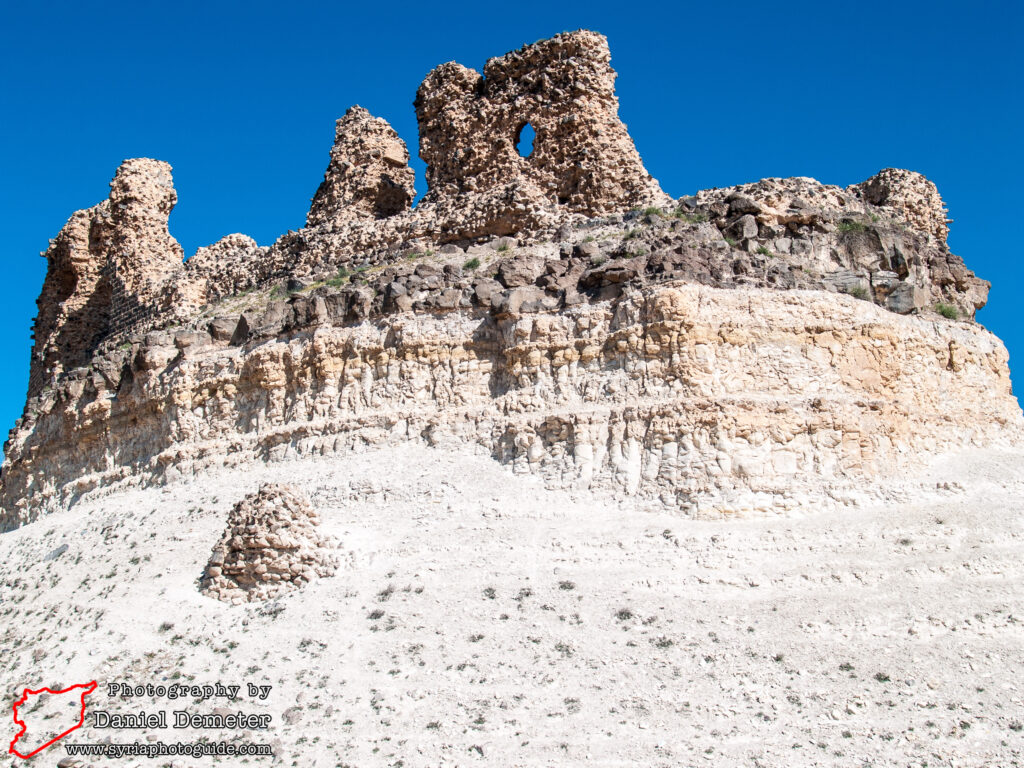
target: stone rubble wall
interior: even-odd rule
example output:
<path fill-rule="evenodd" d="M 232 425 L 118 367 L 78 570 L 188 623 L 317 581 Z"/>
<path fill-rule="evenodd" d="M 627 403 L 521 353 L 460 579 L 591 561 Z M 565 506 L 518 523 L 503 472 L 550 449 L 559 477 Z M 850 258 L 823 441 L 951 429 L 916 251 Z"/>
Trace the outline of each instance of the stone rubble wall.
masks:
<path fill-rule="evenodd" d="M 88 493 L 128 483 L 163 483 L 213 467 L 335 453 L 385 441 L 425 440 L 432 444 L 477 445 L 518 472 L 535 472 L 549 483 L 638 494 L 689 515 L 756 513 L 852 498 L 916 465 L 933 452 L 1021 439 L 1022 414 L 1011 392 L 1005 347 L 979 326 L 891 313 L 871 303 L 826 292 L 723 289 L 680 283 L 624 292 L 618 299 L 564 309 L 494 315 L 471 311 L 396 314 L 353 325 L 315 314 L 283 335 L 238 343 L 199 333 L 153 333 L 131 353 L 120 375 L 77 378 L 40 403 L 8 444 L 2 498 L 4 529 L 19 525 Z"/>
<path fill-rule="evenodd" d="M 269 248 L 260 246 L 251 238 L 243 234 L 235 233 L 226 236 L 212 245 L 200 248 L 186 263 L 183 276 L 168 288 L 174 296 L 172 305 L 190 310 L 248 290 L 256 286 L 261 277 L 258 265 L 266 259 Z"/>
<path fill-rule="evenodd" d="M 305 494 L 291 485 L 264 484 L 260 489 L 239 501 L 229 515 L 224 533 L 213 551 L 200 583 L 200 592 L 216 599 L 234 604 L 269 600 L 286 592 L 298 589 L 316 578 L 329 577 L 337 571 L 338 559 L 332 552 L 332 542 L 319 533 L 320 517 Z"/>
<path fill-rule="evenodd" d="M 562 34 L 488 61 L 482 75 L 451 61 L 431 71 L 418 90 L 415 104 L 420 127 L 421 158 L 427 163 L 428 201 L 440 204 L 514 184 L 520 196 L 538 198 L 568 211 L 592 216 L 657 201 L 667 203 L 667 197 L 646 171 L 629 134 L 620 120 L 607 40 L 598 33 L 583 31 Z M 532 154 L 522 158 L 515 146 L 526 124 L 535 130 Z"/>
<path fill-rule="evenodd" d="M 947 240 L 949 228 L 946 208 L 934 184 L 919 174 L 907 170 L 889 168 L 878 173 L 869 180 L 849 188 L 866 202 L 890 211 L 895 218 L 906 222 L 913 229 L 926 233 L 938 244 L 944 244 Z"/>
<path fill-rule="evenodd" d="M 48 381 L 59 379 L 66 371 L 87 365 L 94 351 L 109 330 L 110 285 L 103 271 L 111 230 L 108 202 L 74 213 L 44 254 L 48 261 L 48 273 L 37 302 L 38 312 L 33 325 L 34 346 L 31 353 L 28 399 L 38 396 Z"/>
<path fill-rule="evenodd" d="M 325 177 L 314 197 L 307 218 L 307 227 L 341 220 L 380 219 L 410 210 L 415 194 L 415 173 L 409 166 L 409 154 L 404 142 L 385 120 L 373 117 L 363 108 L 354 106 L 337 122 L 336 135 Z"/>

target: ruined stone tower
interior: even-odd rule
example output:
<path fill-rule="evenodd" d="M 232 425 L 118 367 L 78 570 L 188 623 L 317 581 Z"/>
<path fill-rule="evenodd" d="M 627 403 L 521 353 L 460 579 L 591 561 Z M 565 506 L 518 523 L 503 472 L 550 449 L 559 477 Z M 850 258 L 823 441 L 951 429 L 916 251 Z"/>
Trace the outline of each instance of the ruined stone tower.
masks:
<path fill-rule="evenodd" d="M 409 166 L 409 154 L 404 142 L 385 120 L 373 117 L 362 107 L 354 106 L 336 123 L 336 135 L 329 166 L 313 200 L 307 219 L 307 226 L 364 218 L 384 218 L 409 210 L 415 194 L 415 174 Z"/>
<path fill-rule="evenodd" d="M 582 30 L 561 34 L 487 61 L 482 74 L 454 62 L 440 65 L 429 74 L 419 88 L 415 102 L 420 132 L 420 156 L 427 164 L 428 192 L 423 202 L 443 209 L 458 204 L 489 212 L 491 216 L 482 226 L 499 235 L 535 224 L 541 211 L 548 217 L 576 213 L 591 215 L 649 204 L 664 204 L 669 200 L 644 167 L 628 131 L 619 118 L 607 38 L 595 32 Z M 536 132 L 531 154 L 522 158 L 516 146 L 527 124 Z"/>
<path fill-rule="evenodd" d="M 168 218 L 177 200 L 169 163 L 143 158 L 125 160 L 119 168 L 112 182 L 109 204 L 113 233 L 105 267 L 111 287 L 111 322 L 114 327 L 120 327 L 159 311 L 165 285 L 172 276 L 181 271 L 185 253 L 168 231 Z"/>
<path fill-rule="evenodd" d="M 114 330 L 154 316 L 166 307 L 165 284 L 182 269 L 183 251 L 168 230 L 168 217 L 177 200 L 168 163 L 139 157 L 123 161 L 113 177 L 109 199 L 89 209 L 75 212 L 44 254 L 49 266 L 38 302 L 39 311 L 33 327 L 34 346 L 31 361 L 28 397 L 38 394 L 48 379 L 86 363 L 99 341 Z"/>

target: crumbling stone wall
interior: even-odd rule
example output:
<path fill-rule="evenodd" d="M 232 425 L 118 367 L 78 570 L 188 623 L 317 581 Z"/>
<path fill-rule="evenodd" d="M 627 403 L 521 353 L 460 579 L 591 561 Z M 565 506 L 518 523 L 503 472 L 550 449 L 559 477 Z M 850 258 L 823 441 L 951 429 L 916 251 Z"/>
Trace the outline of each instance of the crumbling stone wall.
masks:
<path fill-rule="evenodd" d="M 428 202 L 440 202 L 453 197 L 485 195 L 507 185 L 517 186 L 528 196 L 531 191 L 567 211 L 592 215 L 631 207 L 666 198 L 657 183 L 644 168 L 632 140 L 618 116 L 618 103 L 614 88 L 615 75 L 606 38 L 598 33 L 583 30 L 559 35 L 487 61 L 483 75 L 451 61 L 434 69 L 420 85 L 415 103 L 420 131 L 420 156 L 427 164 Z M 516 145 L 527 123 L 536 131 L 531 155 L 521 158 Z"/>
<path fill-rule="evenodd" d="M 48 262 L 47 273 L 40 296 L 37 300 L 38 313 L 33 326 L 34 347 L 31 354 L 28 393 L 29 399 L 39 394 L 49 377 L 86 364 L 96 345 L 106 332 L 109 323 L 110 295 L 109 285 L 102 273 L 103 256 L 109 247 L 111 228 L 108 202 L 104 201 L 95 207 L 75 212 L 42 255 Z"/>
<path fill-rule="evenodd" d="M 903 169 L 886 168 L 866 181 L 851 187 L 850 191 L 855 193 L 867 203 L 887 209 L 896 218 L 904 220 L 914 229 L 929 234 L 937 243 L 945 244 L 948 236 L 948 226 L 947 211 L 935 185 L 921 174 Z"/>
<path fill-rule="evenodd" d="M 247 290 L 257 285 L 263 275 L 260 265 L 266 262 L 267 247 L 260 247 L 252 238 L 240 233 L 233 233 L 222 238 L 210 246 L 200 247 L 185 265 L 185 270 L 172 288 L 175 295 L 174 306 L 187 310 Z"/>
<path fill-rule="evenodd" d="M 144 158 L 124 160 L 112 181 L 109 199 L 90 209 L 75 212 L 44 255 L 49 264 L 38 303 L 39 311 L 33 329 L 34 346 L 30 366 L 29 398 L 38 393 L 50 378 L 87 363 L 98 342 L 111 332 L 162 313 L 169 306 L 168 282 L 182 270 L 183 250 L 168 230 L 168 217 L 177 200 L 168 163 Z"/>
<path fill-rule="evenodd" d="M 162 308 L 166 299 L 164 288 L 169 279 L 182 270 L 184 251 L 168 231 L 168 218 L 177 200 L 169 163 L 145 158 L 124 160 L 111 183 L 109 205 L 113 229 L 113 235 L 104 268 L 109 277 L 112 296 L 111 324 L 120 327 Z"/>
<path fill-rule="evenodd" d="M 415 195 L 415 173 L 409 166 L 409 155 L 406 145 L 386 120 L 374 117 L 362 107 L 353 106 L 337 121 L 335 141 L 330 154 L 330 162 L 307 217 L 307 227 L 332 222 L 337 223 L 352 219 L 385 218 L 409 210 Z"/>

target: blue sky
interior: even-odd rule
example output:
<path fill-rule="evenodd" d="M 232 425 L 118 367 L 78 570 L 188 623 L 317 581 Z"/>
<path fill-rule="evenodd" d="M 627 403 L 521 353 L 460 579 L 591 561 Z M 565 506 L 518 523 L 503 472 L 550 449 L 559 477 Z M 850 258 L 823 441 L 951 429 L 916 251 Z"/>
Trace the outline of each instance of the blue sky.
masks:
<path fill-rule="evenodd" d="M 1024 258 L 1015 239 L 1021 219 L 1019 184 L 1024 177 L 1024 58 L 1022 5 L 1016 2 L 704 3 L 384 3 L 137 2 L 5 3 L 0 14 L 0 246 L 8 289 L 0 354 L 7 365 L 0 386 L 0 427 L 5 433 L 22 410 L 27 379 L 30 325 L 46 265 L 38 255 L 72 212 L 105 199 L 113 172 L 124 157 L 149 156 L 172 163 L 179 200 L 169 226 L 188 254 L 232 231 L 249 234 L 263 245 L 300 226 L 328 159 L 335 119 L 356 102 L 390 121 L 416 154 L 415 90 L 429 69 L 451 59 L 480 70 L 486 59 L 564 30 L 589 27 L 609 36 L 622 114 L 648 169 L 673 196 L 774 176 L 811 176 L 827 183 L 849 185 L 892 165 L 922 172 L 937 184 L 954 220 L 949 243 L 971 268 L 994 283 L 990 304 L 978 318 L 1008 343 L 1012 368 L 1024 372 L 1024 328 L 1019 307 L 1024 296 Z M 425 191 L 422 163 L 415 159 L 418 193 Z"/>

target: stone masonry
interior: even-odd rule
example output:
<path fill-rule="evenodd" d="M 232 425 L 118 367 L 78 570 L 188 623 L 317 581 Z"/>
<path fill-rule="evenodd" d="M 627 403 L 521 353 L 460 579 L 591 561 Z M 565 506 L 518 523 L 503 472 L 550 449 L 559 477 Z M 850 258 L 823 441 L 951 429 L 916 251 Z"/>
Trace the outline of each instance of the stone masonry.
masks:
<path fill-rule="evenodd" d="M 453 62 L 443 64 L 430 73 L 419 88 L 415 104 L 420 128 L 420 155 L 427 164 L 428 193 L 425 201 L 443 206 L 480 196 L 500 198 L 508 194 L 520 204 L 502 212 L 511 220 L 490 224 L 497 235 L 527 228 L 530 201 L 589 216 L 646 204 L 667 203 L 667 197 L 647 172 L 625 127 L 620 120 L 607 40 L 595 32 L 581 31 L 562 34 L 488 61 L 482 74 Z M 522 158 L 515 147 L 526 124 L 536 131 L 532 154 Z"/>
<path fill-rule="evenodd" d="M 224 534 L 214 549 L 200 584 L 201 592 L 222 601 L 236 603 L 266 600 L 302 586 L 315 578 L 334 575 L 338 561 L 330 551 L 330 541 L 319 534 L 319 516 L 304 494 L 289 485 L 265 484 L 256 492 L 239 501 L 230 513 Z"/>
<path fill-rule="evenodd" d="M 34 346 L 31 363 L 29 396 L 39 393 L 48 378 L 88 361 L 98 341 L 114 331 L 167 311 L 167 280 L 181 272 L 184 255 L 179 243 L 168 233 L 168 217 L 177 200 L 168 163 L 141 158 L 124 161 L 111 182 L 109 199 L 92 208 L 76 212 L 43 255 L 48 260 L 48 268 L 38 305 L 40 309 L 33 328 Z"/>
<path fill-rule="evenodd" d="M 907 170 L 890 168 L 885 169 L 868 180 L 850 188 L 866 202 L 889 211 L 897 218 L 907 222 L 911 228 L 928 234 L 936 244 L 945 244 L 948 234 L 948 220 L 946 209 L 935 185 L 923 176 Z"/>
<path fill-rule="evenodd" d="M 318 189 L 307 217 L 307 226 L 369 218 L 384 218 L 410 210 L 415 193 L 415 174 L 409 166 L 409 154 L 404 142 L 385 120 L 372 117 L 363 107 L 353 106 L 337 121 L 335 142 L 331 152 L 331 159 L 323 181 Z"/>

